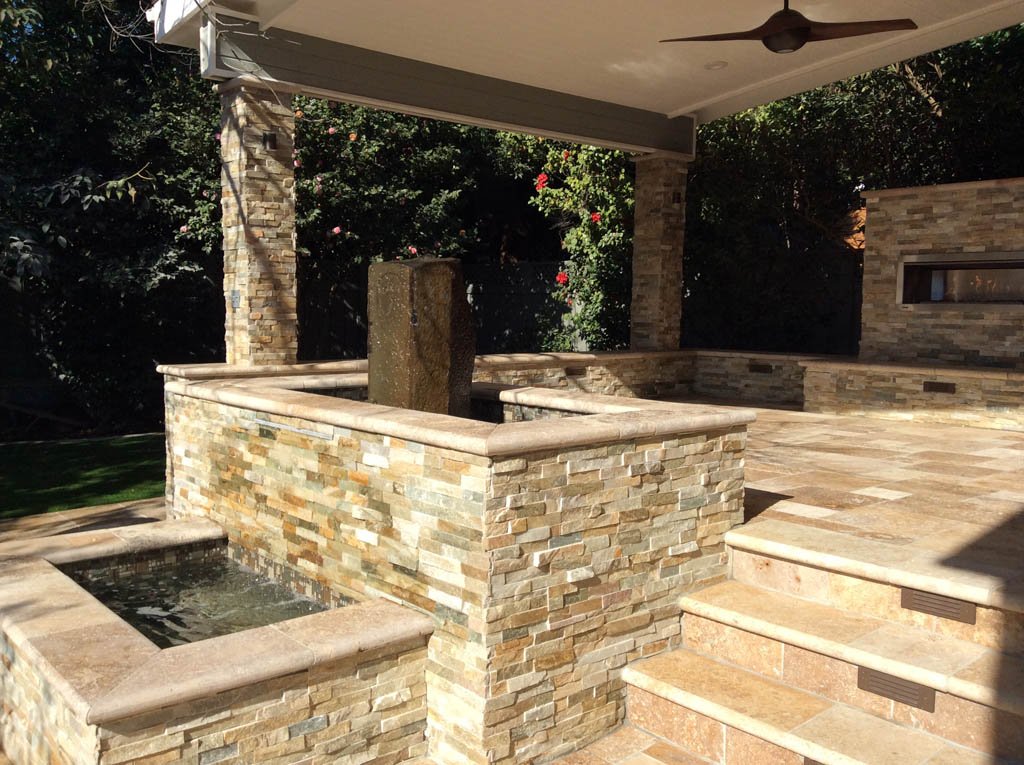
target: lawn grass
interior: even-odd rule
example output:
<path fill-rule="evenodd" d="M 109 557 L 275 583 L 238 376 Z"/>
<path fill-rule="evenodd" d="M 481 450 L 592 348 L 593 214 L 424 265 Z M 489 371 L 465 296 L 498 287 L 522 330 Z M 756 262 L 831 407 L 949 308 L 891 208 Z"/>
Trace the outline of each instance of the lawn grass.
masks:
<path fill-rule="evenodd" d="M 73 441 L 9 444 L 0 444 L 0 519 L 5 519 L 75 508 L 149 498 L 160 496 L 164 489 L 164 434 Z"/>

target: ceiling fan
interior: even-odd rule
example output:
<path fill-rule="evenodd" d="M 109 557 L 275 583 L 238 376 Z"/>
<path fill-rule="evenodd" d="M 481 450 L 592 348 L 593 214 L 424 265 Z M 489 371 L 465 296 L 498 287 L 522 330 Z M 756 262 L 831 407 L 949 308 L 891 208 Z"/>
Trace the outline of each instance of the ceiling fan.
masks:
<path fill-rule="evenodd" d="M 793 52 L 803 47 L 806 43 L 860 36 L 884 32 L 918 29 L 917 24 L 910 19 L 900 19 L 854 22 L 839 22 L 835 23 L 814 21 L 789 7 L 789 0 L 784 0 L 784 8 L 774 14 L 761 26 L 747 31 L 661 40 L 660 42 L 720 41 L 737 40 L 760 40 L 770 51 L 781 54 Z"/>

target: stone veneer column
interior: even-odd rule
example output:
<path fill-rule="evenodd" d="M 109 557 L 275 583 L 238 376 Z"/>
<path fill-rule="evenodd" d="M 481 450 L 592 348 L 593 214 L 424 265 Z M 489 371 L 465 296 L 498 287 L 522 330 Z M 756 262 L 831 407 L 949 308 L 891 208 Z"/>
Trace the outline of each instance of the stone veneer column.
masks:
<path fill-rule="evenodd" d="M 632 302 L 630 346 L 632 350 L 677 350 L 680 345 L 680 328 L 682 316 L 683 251 L 687 160 L 678 156 L 654 153 L 636 160 Z"/>
<path fill-rule="evenodd" d="M 295 124 L 289 94 L 279 98 L 269 91 L 243 86 L 228 87 L 222 90 L 221 137 L 226 359 L 227 363 L 251 366 L 297 362 L 297 308 L 293 152 Z"/>

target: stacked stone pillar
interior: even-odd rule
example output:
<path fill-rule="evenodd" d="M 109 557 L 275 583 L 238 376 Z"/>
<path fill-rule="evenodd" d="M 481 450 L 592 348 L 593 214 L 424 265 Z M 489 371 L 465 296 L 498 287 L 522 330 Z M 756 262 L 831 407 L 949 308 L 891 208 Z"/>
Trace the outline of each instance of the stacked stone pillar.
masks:
<path fill-rule="evenodd" d="M 222 91 L 221 139 L 226 358 L 227 363 L 248 366 L 295 363 L 297 359 L 297 309 L 293 151 L 295 124 L 288 94 L 279 98 L 269 91 L 247 86 L 231 86 Z"/>
<path fill-rule="evenodd" d="M 683 253 L 687 159 L 678 156 L 656 153 L 639 158 L 636 163 L 633 272 L 630 345 L 632 350 L 677 350 L 680 345 L 682 309 Z"/>

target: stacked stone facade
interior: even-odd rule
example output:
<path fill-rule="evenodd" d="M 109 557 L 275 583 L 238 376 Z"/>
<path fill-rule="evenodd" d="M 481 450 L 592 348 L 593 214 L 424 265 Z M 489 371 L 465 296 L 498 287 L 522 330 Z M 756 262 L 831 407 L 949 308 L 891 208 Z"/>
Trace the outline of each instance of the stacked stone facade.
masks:
<path fill-rule="evenodd" d="M 226 529 L 232 542 L 286 564 L 338 591 L 393 599 L 431 614 L 437 624 L 429 645 L 426 673 L 430 753 L 441 765 L 530 762 L 569 752 L 623 721 L 625 700 L 619 671 L 626 662 L 679 644 L 679 594 L 726 576 L 724 532 L 742 520 L 744 424 L 709 432 L 626 438 L 619 442 L 494 457 L 215 402 L 169 391 L 167 420 L 174 513 L 209 517 Z"/>
<path fill-rule="evenodd" d="M 683 254 L 687 161 L 681 157 L 653 154 L 636 159 L 634 226 L 634 239 L 630 345 L 633 350 L 676 350 L 680 346 L 682 310 Z"/>
<path fill-rule="evenodd" d="M 520 386 L 535 386 L 574 390 L 595 394 L 645 398 L 683 396 L 690 392 L 695 362 L 691 351 L 668 352 L 580 354 L 514 354 L 502 356 L 481 356 L 477 358 L 474 376 L 474 382 L 489 382 Z"/>
<path fill-rule="evenodd" d="M 801 405 L 804 398 L 804 369 L 801 362 L 813 357 L 784 354 L 697 350 L 693 351 L 694 365 L 692 392 L 700 396 L 775 404 Z"/>
<path fill-rule="evenodd" d="M 296 362 L 298 348 L 293 151 L 294 141 L 294 119 L 288 95 L 280 102 L 272 92 L 244 86 L 227 88 L 222 94 L 221 152 L 222 156 L 222 206 L 224 246 L 225 337 L 228 364 L 251 365 L 286 364 Z"/>
<path fill-rule="evenodd" d="M 99 746 L 97 729 L 87 724 L 66 702 L 60 691 L 39 667 L 38 654 L 29 646 L 20 645 L 0 630 L 0 659 L 3 665 L 0 675 L 0 695 L 4 704 L 0 721 L 0 738 L 3 754 L 17 765 L 44 763 L 56 765 L 96 764 Z"/>
<path fill-rule="evenodd" d="M 356 659 L 315 667 L 307 671 L 263 682 L 196 701 L 174 705 L 98 728 L 98 758 L 71 762 L 104 764 L 193 762 L 205 765 L 241 765 L 245 763 L 305 763 L 321 765 L 342 762 L 355 762 L 379 765 L 407 762 L 425 753 L 426 686 L 423 678 L 427 651 L 422 643 L 399 651 L 376 652 Z"/>
<path fill-rule="evenodd" d="M 903 304 L 896 288 L 901 261 L 907 256 L 994 253 L 1021 253 L 1024 260 L 1024 178 L 864 193 L 868 206 L 864 267 L 861 360 L 876 362 L 924 362 L 954 365 L 995 366 L 1024 370 L 1024 305 L 946 304 Z"/>
<path fill-rule="evenodd" d="M 896 365 L 892 364 L 818 362 L 806 362 L 805 391 L 807 411 L 849 415 L 865 415 L 883 418 L 948 424 L 1016 431 L 1024 430 L 1024 372 Z"/>

